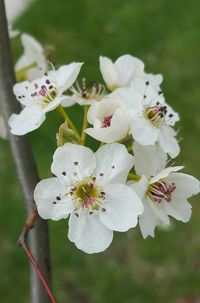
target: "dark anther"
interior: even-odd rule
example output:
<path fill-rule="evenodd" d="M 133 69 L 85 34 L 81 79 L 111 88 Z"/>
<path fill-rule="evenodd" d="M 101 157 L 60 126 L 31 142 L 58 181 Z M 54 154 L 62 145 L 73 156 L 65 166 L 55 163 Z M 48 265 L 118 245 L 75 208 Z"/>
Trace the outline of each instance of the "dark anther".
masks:
<path fill-rule="evenodd" d="M 54 200 L 52 204 L 56 204 L 56 202 Z"/>
<path fill-rule="evenodd" d="M 64 171 L 63 170 L 62 175 L 66 176 L 66 172 Z"/>
<path fill-rule="evenodd" d="M 60 196 L 57 196 L 56 198 L 57 200 L 61 200 Z"/>
<path fill-rule="evenodd" d="M 54 87 L 51 85 L 50 84 L 49 89 L 52 89 Z"/>
<path fill-rule="evenodd" d="M 78 161 L 76 161 L 75 160 L 74 165 L 78 165 Z"/>
<path fill-rule="evenodd" d="M 172 118 L 173 116 L 173 114 L 169 114 L 169 117 Z"/>
<path fill-rule="evenodd" d="M 143 95 L 144 99 L 148 96 L 144 95 L 144 97 Z"/>
<path fill-rule="evenodd" d="M 50 80 L 48 78 L 45 82 L 46 84 L 50 84 Z"/>
<path fill-rule="evenodd" d="M 162 91 L 158 91 L 158 95 L 161 95 L 162 93 Z"/>
<path fill-rule="evenodd" d="M 107 210 L 104 208 L 102 208 L 101 211 L 104 212 Z"/>
<path fill-rule="evenodd" d="M 92 180 L 95 181 L 96 181 L 96 177 L 93 177 Z"/>
<path fill-rule="evenodd" d="M 94 212 L 89 212 L 90 215 L 94 214 L 92 213 Z"/>
<path fill-rule="evenodd" d="M 76 215 L 74 216 L 79 217 L 79 214 L 77 213 L 74 214 Z"/>
<path fill-rule="evenodd" d="M 101 195 L 105 195 L 105 192 L 101 192 Z"/>
<path fill-rule="evenodd" d="M 147 87 L 150 83 L 148 82 L 150 81 L 147 81 L 145 83 Z"/>
<path fill-rule="evenodd" d="M 101 173 L 98 175 L 102 176 L 105 174 Z"/>
<path fill-rule="evenodd" d="M 113 164 L 111 168 L 114 169 L 115 167 Z"/>

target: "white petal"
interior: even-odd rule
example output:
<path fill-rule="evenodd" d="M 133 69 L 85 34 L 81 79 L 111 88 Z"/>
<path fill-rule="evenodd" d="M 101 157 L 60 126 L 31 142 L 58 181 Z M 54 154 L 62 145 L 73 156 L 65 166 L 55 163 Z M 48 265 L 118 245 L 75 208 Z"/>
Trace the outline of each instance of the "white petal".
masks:
<path fill-rule="evenodd" d="M 138 143 L 139 142 L 134 142 L 133 146 L 134 158 L 134 165 L 136 172 L 140 175 L 144 174 L 147 176 L 153 176 L 155 175 L 162 170 L 163 170 L 166 164 L 167 156 L 160 148 L 158 144 L 154 145 L 144 146 Z"/>
<path fill-rule="evenodd" d="M 110 59 L 106 57 L 100 56 L 99 60 L 100 62 L 100 70 L 103 78 L 108 87 L 112 87 L 117 85 L 119 81 L 119 80 L 115 65 L 114 64 Z"/>
<path fill-rule="evenodd" d="M 105 143 L 110 143 L 121 140 L 127 136 L 129 128 L 129 122 L 123 110 L 124 109 L 118 108 L 113 115 L 110 126 L 106 128 L 100 127 L 87 128 L 85 131 L 86 133 L 97 140 L 98 140 Z"/>
<path fill-rule="evenodd" d="M 72 85 L 76 79 L 80 71 L 81 67 L 84 64 L 82 63 L 72 63 L 70 64 L 61 66 L 57 71 L 55 71 L 49 72 L 49 76 L 55 80 L 57 84 L 59 92 L 60 95 Z"/>
<path fill-rule="evenodd" d="M 133 156 L 128 153 L 127 150 L 124 145 L 117 143 L 112 143 L 103 146 L 96 151 L 98 152 L 95 153 L 97 161 L 97 166 L 95 171 L 95 175 L 97 179 L 97 183 L 100 184 L 108 184 L 121 183 L 125 183 L 127 178 L 128 173 L 132 167 L 133 165 Z"/>
<path fill-rule="evenodd" d="M 116 60 L 115 65 L 116 66 L 119 77 L 119 83 L 118 83 L 120 87 L 127 86 L 129 86 L 132 80 L 139 77 L 143 74 L 144 67 L 144 63 L 140 60 L 130 55 L 123 55 Z"/>
<path fill-rule="evenodd" d="M 138 117 L 137 119 L 136 117 L 132 119 L 132 126 L 131 130 L 133 138 L 138 142 L 143 145 L 153 145 L 158 140 L 159 136 L 160 129 L 156 127 L 153 126 L 151 122 L 146 119 L 142 117 Z"/>
<path fill-rule="evenodd" d="M 184 168 L 182 167 L 184 166 L 175 166 L 171 167 L 168 167 L 164 169 L 154 177 L 150 180 L 150 184 L 154 183 L 161 179 L 166 178 L 170 173 L 178 171 Z"/>
<path fill-rule="evenodd" d="M 53 158 L 53 162 L 51 166 L 52 173 L 58 177 L 72 184 L 77 181 L 83 179 L 92 175 L 96 166 L 96 162 L 94 153 L 89 148 L 82 146 L 69 143 L 65 143 L 62 147 L 58 147 L 55 152 Z M 64 177 L 63 172 L 67 173 Z"/>
<path fill-rule="evenodd" d="M 14 93 L 17 99 L 21 104 L 26 106 L 27 105 L 34 105 L 34 101 L 32 97 L 31 99 L 31 93 L 33 93 L 34 92 L 32 88 L 32 83 L 31 83 L 27 81 L 22 81 L 24 82 L 17 83 L 14 85 L 13 90 Z"/>
<path fill-rule="evenodd" d="M 163 204 L 167 214 L 173 217 L 178 220 L 182 221 L 183 222 L 188 222 L 191 216 L 192 210 L 191 211 L 192 206 L 188 203 L 186 199 L 182 198 L 183 199 L 175 199 L 175 200 L 168 203 L 165 203 Z"/>
<path fill-rule="evenodd" d="M 170 182 L 174 182 L 176 186 L 177 190 L 176 191 L 178 196 L 181 196 L 189 198 L 190 197 L 194 195 L 199 193 L 200 189 L 200 181 L 193 177 L 193 176 L 181 173 L 176 173 L 172 172 L 169 177 Z"/>
<path fill-rule="evenodd" d="M 76 98 L 72 96 L 65 96 L 65 98 L 63 98 L 62 103 L 63 108 L 64 107 L 68 107 L 72 106 L 77 102 L 78 104 L 77 98 Z"/>
<path fill-rule="evenodd" d="M 143 238 L 145 238 L 149 236 L 154 237 L 154 231 L 156 226 L 159 225 L 159 221 L 160 222 L 158 218 L 155 214 L 151 209 L 149 206 L 149 205 L 145 198 L 143 201 L 144 209 L 143 215 L 139 216 L 139 224 L 140 228 Z"/>
<path fill-rule="evenodd" d="M 160 203 L 154 202 L 147 198 L 146 201 L 151 210 L 154 214 L 155 216 L 156 214 L 157 218 L 165 224 L 169 224 L 169 219 L 165 209 L 163 205 L 163 203 Z"/>
<path fill-rule="evenodd" d="M 171 158 L 173 158 L 177 157 L 180 152 L 180 148 L 177 141 L 175 137 L 176 133 L 170 126 L 164 125 L 160 130 L 159 139 L 159 143 L 161 147 L 165 152 L 169 154 Z"/>
<path fill-rule="evenodd" d="M 105 207 L 106 211 L 100 213 L 100 219 L 106 227 L 112 230 L 119 231 L 121 232 L 126 231 L 131 228 L 136 226 L 138 221 L 138 215 L 142 214 L 143 210 L 143 205 L 140 198 L 138 196 L 129 186 L 122 184 L 108 185 L 103 188 L 105 192 Z"/>
<path fill-rule="evenodd" d="M 50 111 L 52 111 L 56 108 L 62 103 L 63 97 L 57 97 L 51 101 L 48 105 L 44 107 L 43 112 L 46 113 Z"/>
<path fill-rule="evenodd" d="M 113 232 L 105 227 L 101 222 L 98 215 L 94 213 L 91 215 L 86 211 L 82 211 L 78 217 L 73 214 L 71 214 L 69 221 L 69 229 L 68 236 L 70 241 L 74 242 L 77 247 L 81 250 L 89 254 L 96 253 L 103 251 L 111 244 L 113 237 Z"/>
<path fill-rule="evenodd" d="M 40 127 L 40 125 L 44 122 L 45 118 L 45 116 L 40 106 L 36 105 L 34 106 L 29 106 L 24 108 L 20 113 L 21 114 L 12 114 L 8 122 L 10 127 L 11 127 L 11 133 L 15 135 L 23 135 L 36 129 Z"/>
<path fill-rule="evenodd" d="M 59 220 L 65 218 L 67 218 L 70 213 L 74 211 L 75 207 L 73 202 L 70 196 L 66 195 L 67 191 L 66 185 L 57 178 L 48 178 L 50 179 L 45 179 L 39 182 L 36 187 L 34 191 L 34 199 L 37 206 L 38 212 L 41 217 L 45 219 Z"/>
<path fill-rule="evenodd" d="M 128 182 L 128 184 L 136 193 L 142 200 L 144 196 L 144 195 L 147 190 L 149 183 L 148 179 L 144 174 L 140 179 L 140 180 L 136 182 L 130 181 L 132 182 Z"/>

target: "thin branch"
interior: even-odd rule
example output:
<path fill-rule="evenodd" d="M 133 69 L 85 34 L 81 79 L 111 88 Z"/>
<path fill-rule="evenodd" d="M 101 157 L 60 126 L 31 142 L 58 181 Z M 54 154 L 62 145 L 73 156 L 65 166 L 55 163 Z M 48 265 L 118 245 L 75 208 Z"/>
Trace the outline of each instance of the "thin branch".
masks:
<path fill-rule="evenodd" d="M 18 103 L 13 95 L 12 89 L 15 82 L 15 78 L 8 34 L 7 24 L 4 1 L 0 0 L 0 99 L 6 123 L 11 115 L 13 113 L 17 113 L 21 111 L 20 103 Z M 7 124 L 9 141 L 19 181 L 23 195 L 27 215 L 30 214 L 35 207 L 33 199 L 33 191 L 38 181 L 38 176 L 36 167 L 28 140 L 26 136 L 20 137 L 11 135 Z M 49 252 L 49 246 L 48 227 L 47 222 L 38 217 L 33 228 L 30 232 L 29 237 L 29 243 L 32 253 L 39 264 L 49 285 L 51 285 L 50 257 Z M 46 303 L 50 302 L 48 297 L 33 267 L 31 266 L 30 282 L 31 302 L 34 303 Z"/>
<path fill-rule="evenodd" d="M 31 214 L 28 217 L 25 224 L 21 234 L 18 240 L 18 242 L 19 246 L 23 249 L 26 255 L 33 266 L 38 276 L 52 303 L 57 303 L 57 302 L 51 290 L 50 289 L 46 280 L 39 265 L 33 256 L 27 244 L 26 243 L 26 239 L 29 232 L 32 227 L 33 229 L 34 224 L 38 217 L 38 213 L 36 207 Z"/>

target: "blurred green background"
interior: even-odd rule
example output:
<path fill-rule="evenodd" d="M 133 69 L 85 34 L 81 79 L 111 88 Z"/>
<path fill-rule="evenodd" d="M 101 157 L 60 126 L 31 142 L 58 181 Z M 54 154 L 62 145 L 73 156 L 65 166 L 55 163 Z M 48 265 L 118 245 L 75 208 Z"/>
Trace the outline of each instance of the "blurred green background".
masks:
<path fill-rule="evenodd" d="M 92 80 L 101 80 L 98 62 L 98 55 L 105 55 L 114 59 L 125 53 L 130 53 L 144 60 L 147 72 L 162 73 L 165 79 L 162 87 L 168 102 L 180 113 L 181 121 L 178 126 L 180 142 L 182 149 L 181 155 L 175 160 L 175 164 L 185 165 L 185 172 L 199 177 L 200 165 L 199 161 L 200 107 L 200 90 L 199 86 L 200 72 L 199 60 L 200 40 L 199 30 L 200 26 L 199 10 L 200 6 L 199 0 L 150 0 L 131 1 L 109 0 L 39 0 L 34 2 L 15 24 L 16 28 L 33 35 L 46 46 L 51 45 L 56 48 L 50 58 L 56 65 L 78 60 L 86 62 L 80 75 Z M 54 292 L 59 302 L 94 303 L 106 302 L 113 303 L 159 303 L 195 303 L 200 302 L 200 257 L 199 218 L 200 205 L 197 198 L 191 200 L 193 207 L 193 214 L 190 222 L 186 224 L 172 220 L 170 231 L 157 230 L 155 238 L 143 239 L 138 228 L 127 233 L 115 233 L 114 241 L 108 250 L 103 253 L 95 255 L 87 255 L 79 251 L 67 238 L 67 221 L 50 222 L 51 248 Z M 28 302 L 29 281 L 28 276 L 28 263 L 24 253 L 16 246 L 16 241 L 23 225 L 25 217 L 22 201 L 7 141 L 0 140 L 0 257 L 0 303 Z M 42 179 L 50 176 L 50 166 L 55 148 L 55 133 L 61 121 L 57 113 L 49 113 L 48 118 L 41 128 L 30 135 L 34 153 Z M 76 124 L 80 126 L 80 109 L 78 106 L 70 110 Z M 19 39 L 12 41 L 13 52 L 15 59 L 20 54 Z"/>

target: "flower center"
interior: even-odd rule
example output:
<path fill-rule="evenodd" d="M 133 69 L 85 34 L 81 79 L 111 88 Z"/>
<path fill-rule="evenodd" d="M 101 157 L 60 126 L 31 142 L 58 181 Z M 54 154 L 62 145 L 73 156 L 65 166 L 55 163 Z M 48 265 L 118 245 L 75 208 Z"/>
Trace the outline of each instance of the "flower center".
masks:
<path fill-rule="evenodd" d="M 147 196 L 154 202 L 161 203 L 162 201 L 171 202 L 172 197 L 172 193 L 175 191 L 176 187 L 175 183 L 169 183 L 169 184 L 162 180 L 158 180 L 160 181 L 154 183 L 150 185 L 149 186 L 147 193 Z"/>
<path fill-rule="evenodd" d="M 105 116 L 103 119 L 102 127 L 105 128 L 110 127 L 112 116 L 113 115 L 108 115 L 110 116 Z"/>
<path fill-rule="evenodd" d="M 98 101 L 102 99 L 105 94 L 105 87 L 101 84 L 94 81 L 89 84 L 86 83 L 86 79 L 84 78 L 83 77 L 81 84 L 77 81 L 76 82 L 76 87 L 73 87 L 72 85 L 71 91 L 73 94 L 80 98 L 82 98 L 88 100 L 94 99 Z"/>
<path fill-rule="evenodd" d="M 75 186 L 71 188 L 70 193 L 74 200 L 76 205 L 76 209 L 78 210 L 83 209 L 87 209 L 91 212 L 102 209 L 101 205 L 103 200 L 105 199 L 105 193 L 101 191 L 101 189 L 96 183 L 96 178 L 94 177 L 92 178 L 87 178 L 79 182 Z"/>
<path fill-rule="evenodd" d="M 149 119 L 154 126 L 159 127 L 164 124 L 165 120 L 165 117 L 167 113 L 167 108 L 166 106 L 162 106 L 158 101 L 155 106 L 149 107 L 148 106 L 145 110 L 145 115 L 147 119 Z"/>

